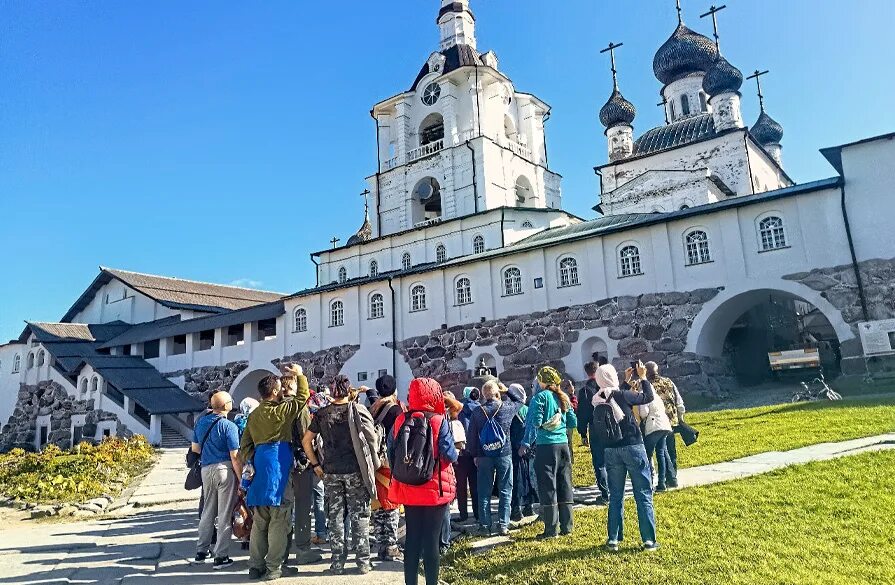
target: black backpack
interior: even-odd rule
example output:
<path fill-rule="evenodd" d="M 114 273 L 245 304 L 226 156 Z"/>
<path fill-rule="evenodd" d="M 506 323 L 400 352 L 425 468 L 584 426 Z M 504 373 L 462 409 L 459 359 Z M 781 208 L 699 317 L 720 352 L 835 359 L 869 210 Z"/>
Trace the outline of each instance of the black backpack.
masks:
<path fill-rule="evenodd" d="M 622 440 L 623 434 L 619 422 L 615 418 L 611 405 L 606 402 L 594 406 L 594 409 L 589 431 L 591 441 L 595 441 L 599 444 L 603 445 L 613 443 Z"/>
<path fill-rule="evenodd" d="M 402 483 L 414 486 L 424 485 L 432 479 L 436 468 L 437 458 L 432 420 L 436 415 L 417 411 L 407 412 L 394 440 L 394 447 L 391 468 L 392 477 Z"/>

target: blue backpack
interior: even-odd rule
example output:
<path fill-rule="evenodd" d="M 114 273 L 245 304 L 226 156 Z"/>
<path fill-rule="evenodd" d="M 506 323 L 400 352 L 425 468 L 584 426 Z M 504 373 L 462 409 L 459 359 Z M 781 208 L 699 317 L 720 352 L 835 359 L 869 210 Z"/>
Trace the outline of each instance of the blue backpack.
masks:
<path fill-rule="evenodd" d="M 502 402 L 500 402 L 493 416 L 489 417 L 485 407 L 480 405 L 487 421 L 479 433 L 479 440 L 483 453 L 489 457 L 499 457 L 507 443 L 507 435 L 503 428 L 494 419 L 502 406 Z"/>

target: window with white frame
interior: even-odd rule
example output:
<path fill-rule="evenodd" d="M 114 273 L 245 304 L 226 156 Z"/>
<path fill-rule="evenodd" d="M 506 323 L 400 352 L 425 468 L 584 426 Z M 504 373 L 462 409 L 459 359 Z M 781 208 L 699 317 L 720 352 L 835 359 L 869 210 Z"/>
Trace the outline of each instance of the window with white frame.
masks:
<path fill-rule="evenodd" d="M 379 273 L 379 269 L 377 260 L 373 260 L 370 262 L 369 271 L 369 275 L 372 279 L 372 277 L 377 277 Z"/>
<path fill-rule="evenodd" d="M 294 314 L 294 332 L 307 332 L 307 311 L 304 307 L 300 307 L 295 309 Z"/>
<path fill-rule="evenodd" d="M 406 271 L 411 269 L 412 265 L 412 261 L 410 253 L 404 253 L 402 256 L 402 269 Z"/>
<path fill-rule="evenodd" d="M 687 265 L 694 265 L 711 262 L 711 255 L 708 236 L 706 231 L 701 230 L 692 230 L 685 237 L 685 244 L 687 259 Z"/>
<path fill-rule="evenodd" d="M 444 263 L 447 258 L 447 254 L 445 246 L 440 243 L 436 248 L 436 263 Z"/>
<path fill-rule="evenodd" d="M 344 325 L 344 305 L 342 301 L 337 300 L 330 303 L 330 327 L 340 327 Z"/>
<path fill-rule="evenodd" d="M 620 276 L 624 277 L 642 274 L 641 259 L 639 248 L 634 245 L 629 245 L 622 248 L 619 253 L 619 264 Z"/>
<path fill-rule="evenodd" d="M 456 304 L 461 305 L 472 304 L 471 284 L 470 279 L 466 277 L 462 277 L 457 279 L 455 287 L 456 297 Z"/>
<path fill-rule="evenodd" d="M 576 286 L 580 284 L 579 279 L 577 262 L 575 258 L 569 257 L 565 257 L 559 261 L 559 287 L 565 287 Z"/>
<path fill-rule="evenodd" d="M 21 368 L 21 357 L 18 353 L 14 356 L 12 373 L 19 373 Z"/>
<path fill-rule="evenodd" d="M 426 294 L 426 290 L 424 286 L 420 284 L 412 286 L 411 293 L 411 312 L 421 311 L 426 310 L 427 306 Z"/>
<path fill-rule="evenodd" d="M 485 242 L 483 236 L 477 234 L 473 241 L 473 254 L 479 254 L 485 252 Z"/>
<path fill-rule="evenodd" d="M 347 270 L 344 266 L 339 268 L 338 273 L 338 281 L 341 285 L 347 282 Z"/>
<path fill-rule="evenodd" d="M 384 298 L 382 294 L 378 293 L 375 293 L 370 296 L 369 305 L 369 319 L 379 319 L 384 318 Z"/>
<path fill-rule="evenodd" d="M 759 222 L 759 230 L 761 246 L 761 251 L 768 251 L 787 247 L 787 241 L 783 219 L 778 216 L 767 216 Z"/>
<path fill-rule="evenodd" d="M 521 269 L 514 267 L 508 267 L 503 272 L 504 296 L 510 296 L 522 294 L 522 282 Z"/>

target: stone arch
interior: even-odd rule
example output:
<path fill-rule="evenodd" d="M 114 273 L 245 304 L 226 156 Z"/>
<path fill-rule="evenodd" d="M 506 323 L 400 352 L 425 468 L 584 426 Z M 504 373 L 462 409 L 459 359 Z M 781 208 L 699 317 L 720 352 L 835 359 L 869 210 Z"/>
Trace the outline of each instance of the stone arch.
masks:
<path fill-rule="evenodd" d="M 412 207 L 412 220 L 414 224 L 435 219 L 440 218 L 442 214 L 442 196 L 441 187 L 439 181 L 434 177 L 429 176 L 421 179 L 417 182 L 412 191 L 411 203 Z"/>
<path fill-rule="evenodd" d="M 476 375 L 476 371 L 484 361 L 484 365 L 489 369 L 492 376 L 497 376 L 499 373 L 496 358 L 490 353 L 484 352 L 478 355 L 477 355 L 473 362 L 472 367 L 473 375 Z"/>
<path fill-rule="evenodd" d="M 838 310 L 817 291 L 798 283 L 780 280 L 764 286 L 757 286 L 753 288 L 740 287 L 724 290 L 713 299 L 705 304 L 700 312 L 694 319 L 688 335 L 686 351 L 709 357 L 718 357 L 722 356 L 724 341 L 731 327 L 745 312 L 761 303 L 772 294 L 783 295 L 808 302 L 819 310 L 832 326 L 840 343 L 855 338 L 854 332 Z"/>
<path fill-rule="evenodd" d="M 239 403 L 244 399 L 250 397 L 260 401 L 260 397 L 257 388 L 259 382 L 265 377 L 269 375 L 275 375 L 279 376 L 281 373 L 272 366 L 265 368 L 248 368 L 237 377 L 231 386 L 230 393 L 233 400 L 233 407 L 236 411 L 239 407 Z"/>
<path fill-rule="evenodd" d="M 607 342 L 601 337 L 597 336 L 591 336 L 584 340 L 581 346 L 581 363 L 584 364 L 591 361 L 595 361 L 594 353 L 604 356 L 608 359 L 610 358 Z"/>

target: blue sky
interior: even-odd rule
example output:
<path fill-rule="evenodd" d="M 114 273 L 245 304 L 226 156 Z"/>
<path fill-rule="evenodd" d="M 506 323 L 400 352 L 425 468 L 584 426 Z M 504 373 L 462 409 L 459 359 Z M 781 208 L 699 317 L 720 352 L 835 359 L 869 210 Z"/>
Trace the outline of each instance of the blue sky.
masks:
<path fill-rule="evenodd" d="M 18 336 L 24 319 L 57 320 L 95 276 L 99 265 L 222 283 L 240 282 L 289 293 L 314 283 L 309 252 L 325 248 L 335 234 L 344 241 L 361 223 L 363 179 L 375 171 L 374 126 L 368 112 L 374 103 L 406 89 L 437 42 L 437 0 L 341 1 L 89 1 L 0 0 L 0 247 L 4 252 L 0 300 L 0 340 Z M 848 4 L 826 0 L 729 0 L 721 18 L 722 51 L 741 70 L 771 69 L 764 86 L 769 112 L 785 126 L 784 153 L 786 168 L 798 182 L 834 174 L 816 150 L 895 129 L 895 76 L 890 75 L 895 49 L 890 37 L 894 8 L 889 0 L 864 0 Z M 605 161 L 605 141 L 596 114 L 611 90 L 607 59 L 598 51 L 610 41 L 626 43 L 617 55 L 622 91 L 638 107 L 637 134 L 662 122 L 651 57 L 676 26 L 673 0 L 594 1 L 474 0 L 480 50 L 494 49 L 519 90 L 534 93 L 554 107 L 547 131 L 551 167 L 562 174 L 566 209 L 589 218 L 599 187 L 591 167 Z M 711 24 L 698 18 L 710 2 L 684 0 L 685 21 L 707 35 Z M 744 86 L 744 115 L 749 124 L 758 116 L 753 85 Z"/>

